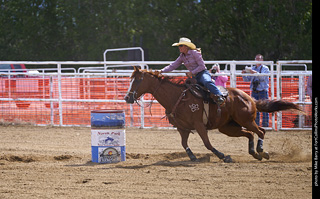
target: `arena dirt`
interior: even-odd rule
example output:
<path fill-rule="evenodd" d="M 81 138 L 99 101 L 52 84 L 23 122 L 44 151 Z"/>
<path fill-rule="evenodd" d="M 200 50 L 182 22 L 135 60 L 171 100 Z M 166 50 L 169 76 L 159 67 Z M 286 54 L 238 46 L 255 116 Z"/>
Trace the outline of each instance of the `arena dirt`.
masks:
<path fill-rule="evenodd" d="M 311 198 L 312 192 L 312 135 L 310 131 L 267 132 L 263 147 L 270 153 L 270 160 L 257 161 L 248 154 L 248 142 L 246 138 L 234 138 L 228 137 L 216 131 L 210 131 L 209 135 L 213 145 L 219 150 L 234 159 L 235 163 L 224 163 L 207 150 L 197 134 L 190 134 L 189 145 L 201 162 L 197 163 L 190 162 L 180 143 L 180 136 L 176 130 L 142 129 L 126 128 L 126 139 L 127 161 L 114 164 L 97 164 L 91 162 L 91 145 L 90 128 L 64 127 L 53 127 L 15 126 L 0 126 L 0 198 L 160 198 L 259 198 Z"/>

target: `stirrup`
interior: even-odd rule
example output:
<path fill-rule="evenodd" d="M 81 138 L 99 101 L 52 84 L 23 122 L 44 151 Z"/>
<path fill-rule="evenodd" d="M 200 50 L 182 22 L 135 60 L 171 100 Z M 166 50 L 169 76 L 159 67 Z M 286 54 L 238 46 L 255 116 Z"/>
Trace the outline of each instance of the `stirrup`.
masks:
<path fill-rule="evenodd" d="M 220 106 L 224 105 L 225 103 L 225 99 L 222 95 L 218 95 L 210 94 L 210 97 Z"/>
<path fill-rule="evenodd" d="M 217 104 L 221 105 L 220 106 L 224 104 L 225 102 L 225 98 L 222 96 L 218 96 L 217 101 L 216 99 Z"/>

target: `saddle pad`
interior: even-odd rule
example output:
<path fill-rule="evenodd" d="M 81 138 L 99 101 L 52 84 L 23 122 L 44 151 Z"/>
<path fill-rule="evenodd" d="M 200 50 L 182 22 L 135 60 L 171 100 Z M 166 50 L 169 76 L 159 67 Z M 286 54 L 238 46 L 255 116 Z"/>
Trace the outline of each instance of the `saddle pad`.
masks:
<path fill-rule="evenodd" d="M 203 122 L 206 126 L 208 122 L 209 110 L 209 103 L 203 102 L 204 106 L 203 115 Z"/>

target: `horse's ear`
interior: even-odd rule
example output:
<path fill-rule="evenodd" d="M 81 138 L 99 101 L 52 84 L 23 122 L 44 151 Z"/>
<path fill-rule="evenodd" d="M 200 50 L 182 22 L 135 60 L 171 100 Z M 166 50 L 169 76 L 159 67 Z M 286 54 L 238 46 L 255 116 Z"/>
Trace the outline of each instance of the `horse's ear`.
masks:
<path fill-rule="evenodd" d="M 139 71 L 139 68 L 137 66 L 133 66 L 134 70 L 134 72 L 137 71 Z"/>

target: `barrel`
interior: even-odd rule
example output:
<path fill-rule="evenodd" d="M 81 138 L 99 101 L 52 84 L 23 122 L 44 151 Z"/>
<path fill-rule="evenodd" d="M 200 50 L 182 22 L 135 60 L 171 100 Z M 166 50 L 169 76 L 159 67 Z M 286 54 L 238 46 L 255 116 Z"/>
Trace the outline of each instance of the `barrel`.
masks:
<path fill-rule="evenodd" d="M 91 144 L 92 158 L 92 162 L 101 163 L 114 163 L 122 161 L 125 161 L 126 157 L 125 148 L 125 114 L 123 110 L 116 110 L 104 109 L 102 110 L 97 110 L 91 111 Z"/>

